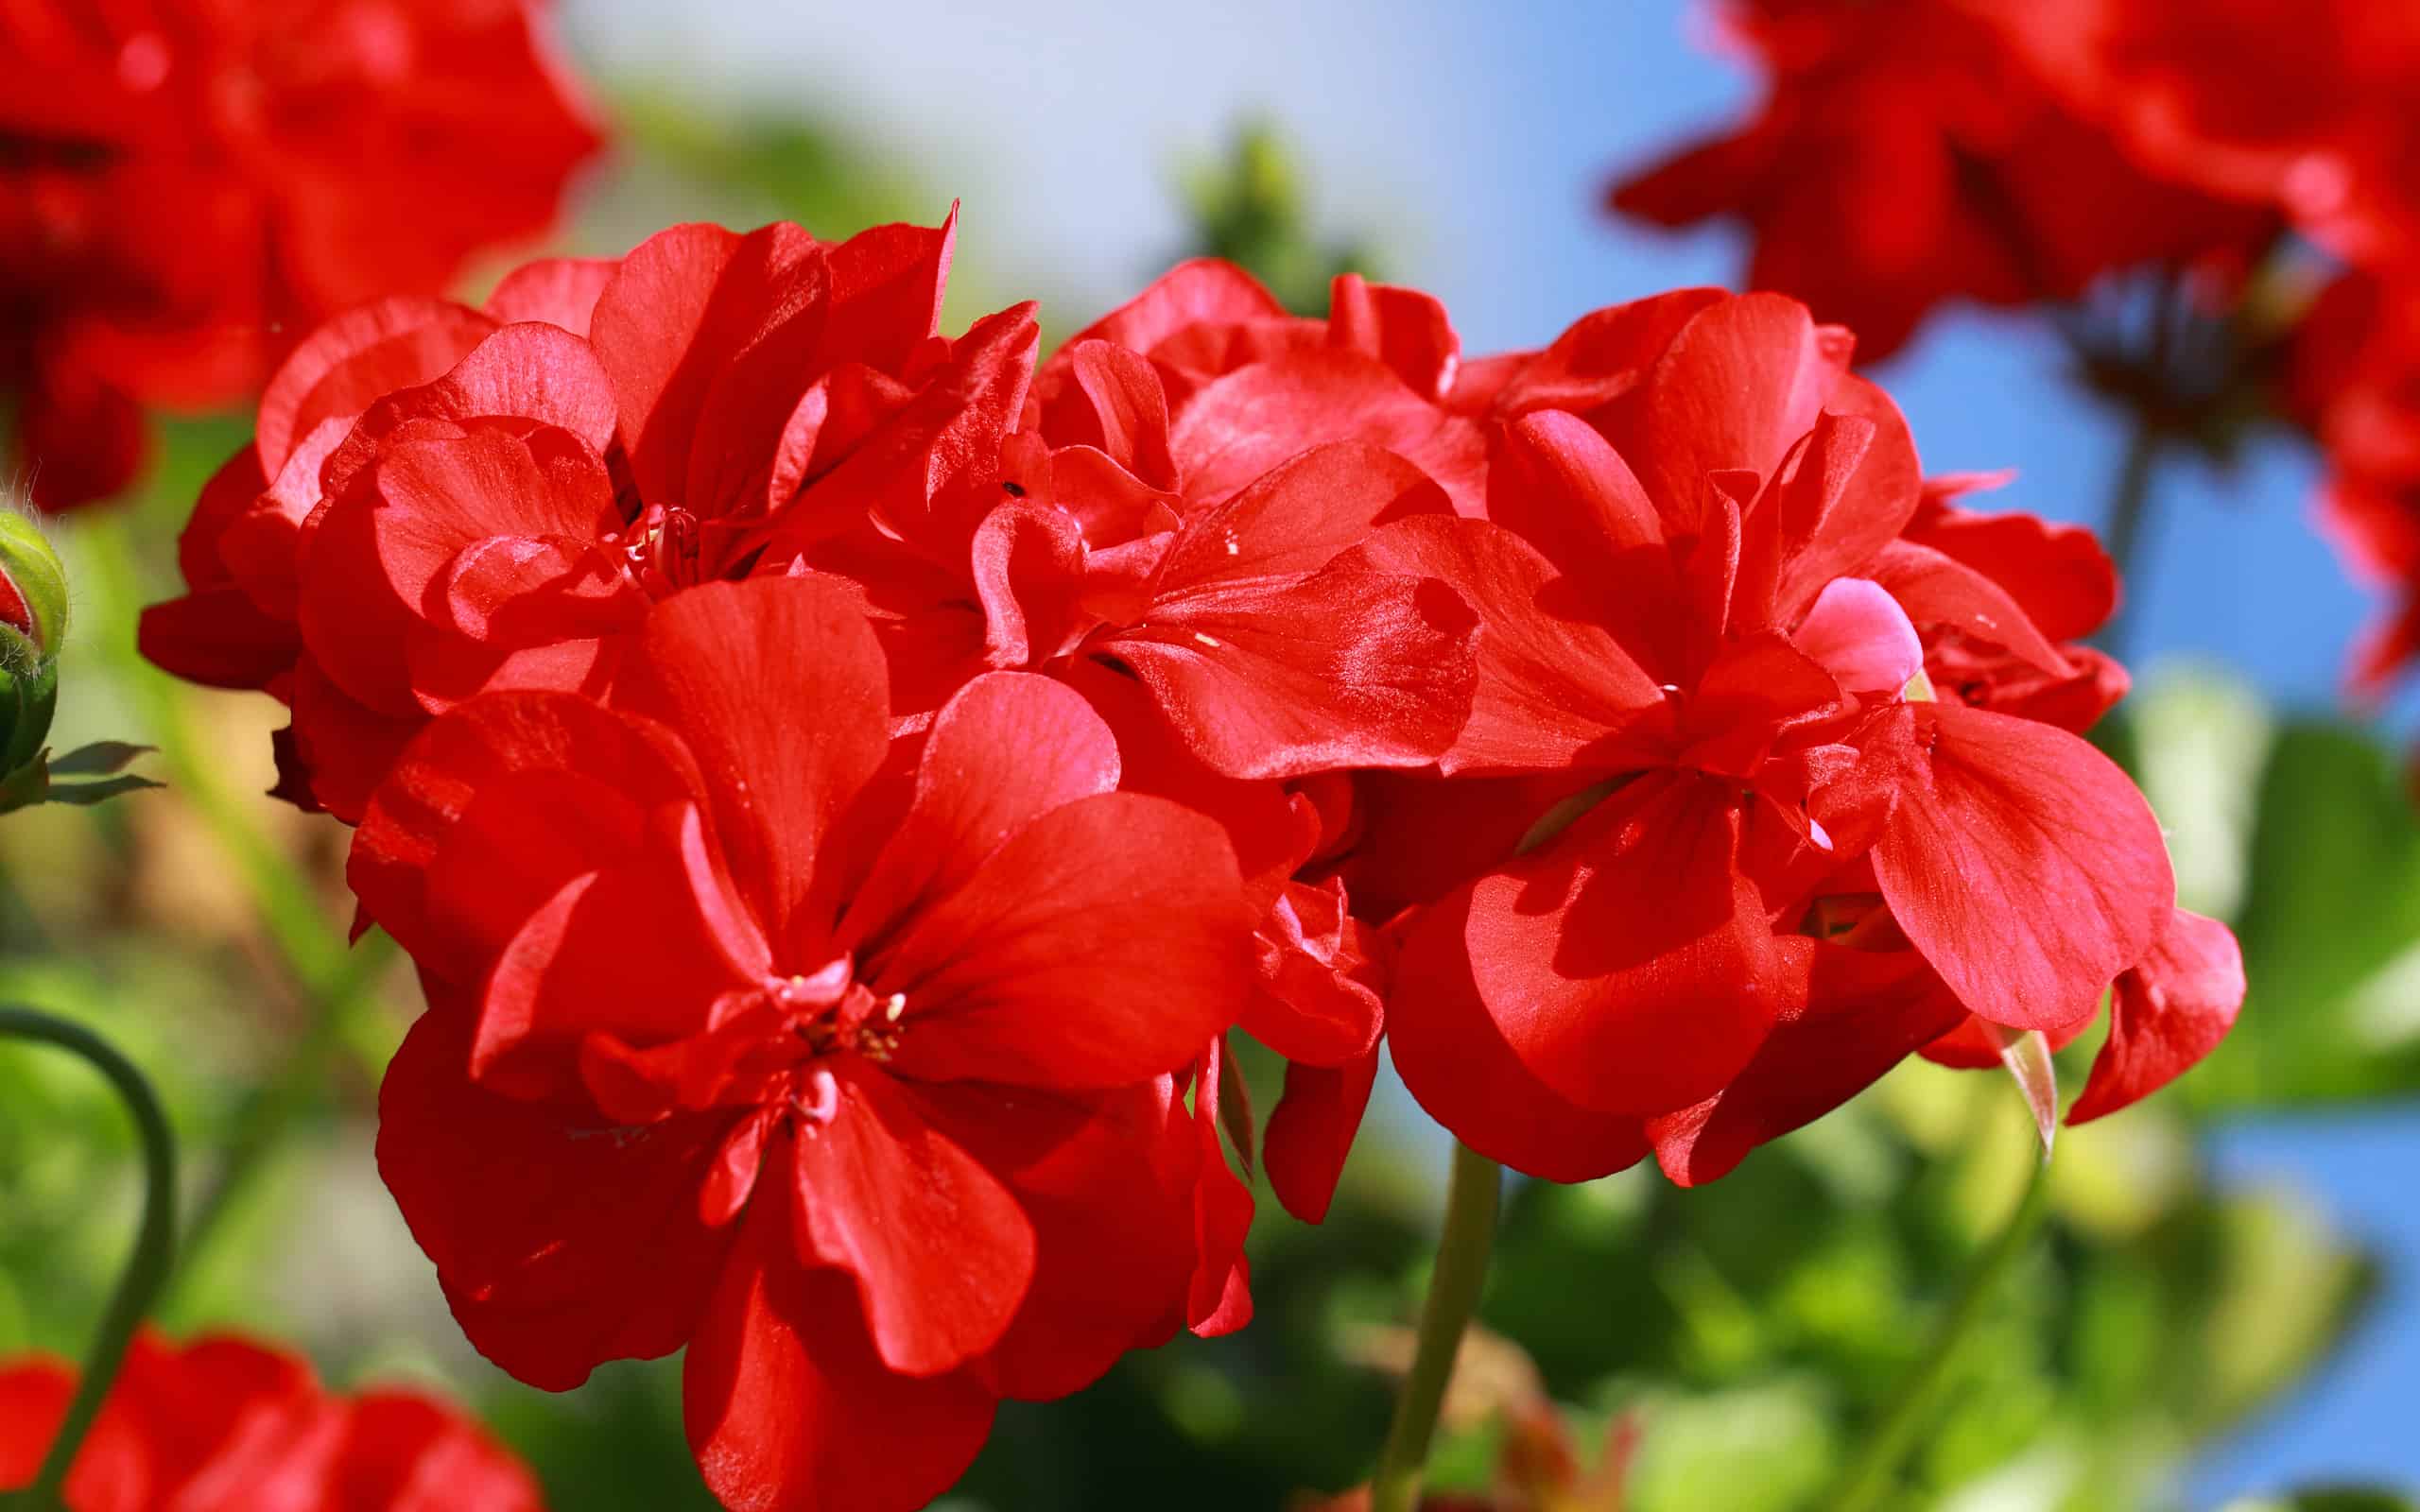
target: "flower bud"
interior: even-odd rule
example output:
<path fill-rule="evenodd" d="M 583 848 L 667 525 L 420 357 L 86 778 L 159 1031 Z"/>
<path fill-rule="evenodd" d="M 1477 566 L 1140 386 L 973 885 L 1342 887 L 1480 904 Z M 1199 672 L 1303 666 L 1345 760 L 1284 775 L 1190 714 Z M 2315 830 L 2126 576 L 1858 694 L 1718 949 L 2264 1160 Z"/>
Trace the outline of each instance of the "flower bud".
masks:
<path fill-rule="evenodd" d="M 0 777 L 25 766 L 42 748 L 49 730 L 56 696 L 57 656 L 68 625 L 68 598 L 64 567 L 40 529 L 26 515 L 0 508 Z"/>

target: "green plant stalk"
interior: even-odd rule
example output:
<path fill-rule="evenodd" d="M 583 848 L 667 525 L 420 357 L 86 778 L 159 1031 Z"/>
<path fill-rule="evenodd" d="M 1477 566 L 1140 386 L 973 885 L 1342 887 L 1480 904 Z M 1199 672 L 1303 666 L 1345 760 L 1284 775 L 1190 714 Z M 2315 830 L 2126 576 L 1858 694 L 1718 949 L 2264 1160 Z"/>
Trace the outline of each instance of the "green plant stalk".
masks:
<path fill-rule="evenodd" d="M 2033 1238 L 2047 1210 L 2048 1159 L 2036 1160 L 2023 1194 L 2010 1219 L 1969 1266 L 1954 1299 L 1936 1326 L 1921 1357 L 1894 1388 L 1876 1423 L 1825 1495 L 1809 1503 L 1829 1512 L 1870 1512 L 1895 1485 L 1898 1472 L 1918 1435 L 1930 1419 L 1940 1392 L 1966 1339 Z"/>
<path fill-rule="evenodd" d="M 2146 414 L 2135 417 L 2110 501 L 2101 541 L 2117 572 L 2119 587 L 2118 606 L 2092 639 L 2102 650 L 2122 659 L 2145 595 L 2141 591 L 2148 581 L 2140 550 L 2152 509 L 2155 475 L 2167 440 L 2154 418 Z"/>
<path fill-rule="evenodd" d="M 28 1040 L 64 1049 L 83 1057 L 104 1075 L 127 1104 L 144 1149 L 147 1193 L 138 1239 L 85 1361 L 78 1388 L 33 1484 L 12 1503 L 29 1512 L 64 1512 L 63 1487 L 77 1454 L 101 1409 L 138 1329 L 170 1276 L 176 1256 L 176 1151 L 164 1111 L 144 1074 L 105 1040 L 80 1025 L 28 1008 L 0 1005 L 0 1037 Z"/>
<path fill-rule="evenodd" d="M 1454 1150 L 1443 1230 L 1420 1320 L 1414 1360 L 1401 1392 L 1372 1482 L 1371 1512 L 1411 1512 L 1417 1503 L 1435 1429 L 1464 1332 L 1476 1310 L 1495 1235 L 1502 1168 L 1457 1142 Z"/>

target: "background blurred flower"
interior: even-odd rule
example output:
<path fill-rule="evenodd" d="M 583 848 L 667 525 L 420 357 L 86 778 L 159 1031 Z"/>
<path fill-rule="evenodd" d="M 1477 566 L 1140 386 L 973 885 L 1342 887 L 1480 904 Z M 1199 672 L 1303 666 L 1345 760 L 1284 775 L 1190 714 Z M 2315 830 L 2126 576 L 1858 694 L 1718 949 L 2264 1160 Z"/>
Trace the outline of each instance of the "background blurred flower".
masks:
<path fill-rule="evenodd" d="M 337 1508 L 350 1512 L 542 1512 L 544 1503 L 528 1470 L 459 1409 L 422 1392 L 389 1389 L 345 1397 L 324 1391 L 301 1357 L 232 1336 L 212 1336 L 179 1346 L 148 1333 L 139 1336 L 69 1474 L 64 1492 L 69 1512 L 151 1512 L 170 1506 L 199 1512 L 261 1512 L 269 1508 Z M 75 1393 L 76 1373 L 67 1366 L 43 1360 L 0 1361 L 0 1488 L 29 1486 Z"/>
<path fill-rule="evenodd" d="M 543 232 L 553 222 L 567 176 L 601 145 L 591 111 L 555 55 L 544 0 L 290 0 L 230 7 L 184 2 L 124 9 L 77 0 L 34 0 L 0 15 L 0 388 L 18 403 L 16 448 L 39 506 L 60 509 L 109 498 L 141 465 L 140 405 L 196 410 L 249 395 L 317 319 L 368 299 L 444 289 L 473 255 Z"/>

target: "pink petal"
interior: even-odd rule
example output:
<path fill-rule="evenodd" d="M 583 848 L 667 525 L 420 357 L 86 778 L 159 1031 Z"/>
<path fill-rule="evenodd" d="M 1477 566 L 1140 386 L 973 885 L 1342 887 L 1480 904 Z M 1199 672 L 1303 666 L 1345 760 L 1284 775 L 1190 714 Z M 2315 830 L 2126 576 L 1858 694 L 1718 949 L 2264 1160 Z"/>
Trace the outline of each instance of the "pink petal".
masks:
<path fill-rule="evenodd" d="M 1893 700 L 1923 667 L 1923 648 L 1907 613 L 1884 586 L 1866 579 L 1840 576 L 1824 587 L 1790 638 L 1797 650 L 1827 670 L 1845 692 Z"/>

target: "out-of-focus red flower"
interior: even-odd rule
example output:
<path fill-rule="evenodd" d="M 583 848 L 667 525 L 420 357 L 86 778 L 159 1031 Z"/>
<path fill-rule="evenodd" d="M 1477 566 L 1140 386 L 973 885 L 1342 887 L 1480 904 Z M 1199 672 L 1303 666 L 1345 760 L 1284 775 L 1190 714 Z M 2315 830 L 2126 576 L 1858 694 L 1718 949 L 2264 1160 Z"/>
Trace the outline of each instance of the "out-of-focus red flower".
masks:
<path fill-rule="evenodd" d="M 1022 395 L 1035 330 L 1026 306 L 994 318 L 955 344 L 934 335 L 952 231 L 886 226 L 834 246 L 781 224 L 744 236 L 705 225 L 667 230 L 616 263 L 546 261 L 522 267 L 478 310 L 431 300 L 392 300 L 353 310 L 317 330 L 282 368 L 262 401 L 257 438 L 209 484 L 180 545 L 188 595 L 146 611 L 140 644 L 158 664 L 209 685 L 267 689 L 292 707 L 294 727 L 280 751 L 286 796 L 354 820 L 398 750 L 431 716 L 487 688 L 554 688 L 602 695 L 649 603 L 701 582 L 790 570 L 797 556 L 782 540 L 812 534 L 837 496 L 849 521 L 922 497 L 962 449 L 955 430 L 997 410 L 991 446 Z"/>
<path fill-rule="evenodd" d="M 2328 283 L 2294 327 L 2285 396 L 2287 411 L 2321 446 L 2328 471 L 2317 502 L 2319 526 L 2360 579 L 2394 593 L 2394 602 L 2356 649 L 2347 679 L 2356 693 L 2375 696 L 2420 652 L 2420 266 L 2407 259 L 2385 267 L 2349 269 Z"/>
<path fill-rule="evenodd" d="M 2420 15 L 2408 6 L 2348 0 L 2288 4 L 2273 0 L 2053 0 L 2046 5 L 2011 8 L 2063 95 L 2101 121 L 2130 155 L 2155 174 L 2246 203 L 2274 206 L 2312 238 L 2357 264 L 2404 257 L 2420 224 L 2420 146 L 2411 129 L 2411 100 L 2420 86 Z"/>
<path fill-rule="evenodd" d="M 1465 596 L 1481 617 L 1479 686 L 1464 733 L 1441 762 L 1435 815 L 1467 779 L 1491 782 L 1504 808 L 1482 824 L 1499 848 L 1409 922 L 1388 1007 L 1395 1062 L 1422 1104 L 1475 1148 L 1541 1177 L 1578 1179 L 1631 1163 L 1651 1145 L 1676 1180 L 1712 1179 L 1760 1142 L 1818 1116 L 1971 1015 L 2013 1030 L 2066 1031 L 2090 1020 L 2112 979 L 2146 959 L 2169 924 L 2173 885 L 2157 824 L 2125 775 L 2068 730 L 2100 713 L 2106 676 L 2058 644 L 2091 629 L 2115 601 L 2106 561 L 2085 537 L 2026 519 L 1969 515 L 1925 490 L 1904 421 L 1881 391 L 1845 373 L 1846 342 L 1786 299 L 1685 293 L 1592 318 L 1589 368 L 1634 376 L 1581 413 L 1541 409 L 1510 423 L 1488 480 L 1488 520 L 1415 520 L 1366 549 L 1399 569 L 1433 572 Z M 1505 387 L 1577 369 L 1568 339 Z"/>
<path fill-rule="evenodd" d="M 1723 215 L 1744 222 L 1754 239 L 1747 284 L 1801 298 L 1822 318 L 1852 326 L 1867 360 L 1895 352 L 1932 309 L 1956 299 L 2004 306 L 2073 297 L 2109 270 L 2236 248 L 2261 232 L 2263 215 L 2139 168 L 2100 121 L 2077 110 L 2042 68 L 2024 6 L 1988 6 L 1965 0 L 1722 0 L 1714 9 L 1723 36 L 1763 74 L 1767 92 L 1751 123 L 1616 182 L 1607 196 L 1615 211 L 1679 227 Z"/>
<path fill-rule="evenodd" d="M 229 6 L 177 0 L 124 8 L 76 0 L 33 0 L 0 13 L 0 387 L 21 404 L 17 450 L 42 507 L 66 508 L 117 492 L 141 460 L 138 404 L 195 409 L 248 395 L 318 319 L 389 294 L 436 294 L 480 250 L 540 233 L 552 222 L 565 180 L 601 143 L 591 114 L 555 56 L 544 0 L 262 0 Z"/>
<path fill-rule="evenodd" d="M 734 1507 L 914 1508 L 946 1489 L 981 1444 L 999 1398 L 1052 1399 L 1090 1383 L 1122 1352 L 1248 1306 L 1229 1279 L 1241 1238 L 1197 1231 L 1200 1184 L 1231 1177 L 1197 1121 L 1219 1116 L 1217 1040 L 1249 990 L 1253 919 L 1221 827 L 1168 800 L 1118 790 L 1120 751 L 1080 696 L 1046 679 L 1007 672 L 971 680 L 894 759 L 883 652 L 850 595 L 827 581 L 784 577 L 698 587 L 649 609 L 606 705 L 573 692 L 487 693 L 442 715 L 411 744 L 357 831 L 351 875 L 365 910 L 413 954 L 431 994 L 381 1093 L 380 1167 L 475 1345 L 528 1383 L 567 1389 L 601 1362 L 684 1348 L 688 1431 L 707 1483 Z M 1173 1077 L 1201 1058 L 1213 1047 L 1190 1117 Z"/>
<path fill-rule="evenodd" d="M 147 1332 L 138 1336 L 66 1481 L 65 1501 L 72 1512 L 539 1512 L 544 1503 L 530 1473 L 459 1410 L 414 1390 L 380 1390 L 348 1398 L 325 1392 L 302 1359 L 238 1339 L 216 1336 L 176 1347 Z M 43 1359 L 0 1363 L 0 1489 L 30 1485 L 66 1412 L 77 1383 L 72 1367 Z"/>

